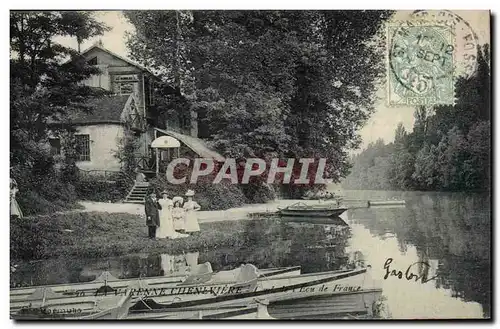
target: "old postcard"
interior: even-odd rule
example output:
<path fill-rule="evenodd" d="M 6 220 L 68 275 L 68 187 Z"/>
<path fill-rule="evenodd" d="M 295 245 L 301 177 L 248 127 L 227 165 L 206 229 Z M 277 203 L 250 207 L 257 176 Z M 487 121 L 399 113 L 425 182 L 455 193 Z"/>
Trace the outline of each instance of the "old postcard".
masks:
<path fill-rule="evenodd" d="M 311 10 L 303 11 L 273 10 L 10 11 L 10 318 L 16 320 L 200 320 L 252 319 L 257 320 L 334 319 L 353 320 L 382 319 L 491 319 L 491 176 L 490 11 L 437 10 Z"/>

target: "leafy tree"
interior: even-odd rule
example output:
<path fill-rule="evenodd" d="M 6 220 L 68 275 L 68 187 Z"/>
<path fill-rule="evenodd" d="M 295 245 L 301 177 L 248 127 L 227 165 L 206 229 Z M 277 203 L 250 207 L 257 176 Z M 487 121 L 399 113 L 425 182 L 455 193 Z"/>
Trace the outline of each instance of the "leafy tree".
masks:
<path fill-rule="evenodd" d="M 471 127 L 467 136 L 467 148 L 469 153 L 469 157 L 464 164 L 464 168 L 466 175 L 467 188 L 472 189 L 491 189 L 491 170 L 490 166 L 491 138 L 491 127 L 489 121 L 479 121 L 478 123 Z"/>
<path fill-rule="evenodd" d="M 414 171 L 412 175 L 412 179 L 417 189 L 424 190 L 433 190 L 440 186 L 440 175 L 439 168 L 437 165 L 437 148 L 433 145 L 429 146 L 428 144 L 425 144 L 424 147 L 417 152 Z"/>
<path fill-rule="evenodd" d="M 90 13 L 63 11 L 11 11 L 10 16 L 10 48 L 11 52 L 10 65 L 10 164 L 15 168 L 13 175 L 20 185 L 19 202 L 28 215 L 45 208 L 49 201 L 70 201 L 75 196 L 74 189 L 70 183 L 76 179 L 75 157 L 71 151 L 71 130 L 63 125 L 50 125 L 62 120 L 72 111 L 87 111 L 91 110 L 86 101 L 89 97 L 103 94 L 79 83 L 98 71 L 89 65 L 73 50 L 55 42 L 55 37 L 68 36 L 76 36 L 79 41 L 102 33 L 107 28 L 94 19 Z M 60 177 L 56 175 L 54 161 L 46 139 L 51 135 L 62 137 L 68 141 L 65 152 L 67 156 L 61 164 Z M 61 63 L 71 57 L 72 61 Z"/>
<path fill-rule="evenodd" d="M 95 90 L 79 83 L 99 71 L 89 65 L 73 50 L 54 42 L 54 38 L 60 36 L 76 36 L 80 39 L 100 34 L 104 31 L 105 27 L 92 18 L 88 13 L 72 12 L 20 12 L 12 11 L 10 15 L 10 43 L 11 47 L 10 72 L 10 80 L 11 96 L 10 100 L 11 114 L 11 159 L 15 164 L 29 162 L 31 152 L 24 148 L 27 138 L 35 143 L 44 142 L 49 131 L 48 122 L 61 119 L 71 111 L 81 110 L 86 111 L 91 110 L 85 99 L 100 94 Z M 61 65 L 62 60 L 70 55 L 73 60 Z"/>
<path fill-rule="evenodd" d="M 357 131 L 373 111 L 376 83 L 383 75 L 383 52 L 377 43 L 381 25 L 392 13 L 384 11 L 201 11 L 132 11 L 125 14 L 136 29 L 136 33 L 130 36 L 128 43 L 134 58 L 161 74 L 164 80 L 173 84 L 191 103 L 191 109 L 197 111 L 209 127 L 207 136 L 222 153 L 232 157 L 280 157 L 287 158 L 308 157 L 328 159 L 327 175 L 336 180 L 347 174 L 348 162 L 347 149 L 356 147 L 360 140 Z"/>

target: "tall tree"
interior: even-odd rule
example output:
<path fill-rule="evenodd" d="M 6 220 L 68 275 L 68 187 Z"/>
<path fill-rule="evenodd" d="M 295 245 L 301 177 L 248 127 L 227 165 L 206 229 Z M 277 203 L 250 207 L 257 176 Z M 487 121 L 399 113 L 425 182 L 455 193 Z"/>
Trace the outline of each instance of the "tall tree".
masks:
<path fill-rule="evenodd" d="M 11 95 L 10 102 L 11 124 L 11 160 L 14 164 L 27 163 L 33 153 L 32 148 L 39 148 L 37 144 L 47 138 L 48 128 L 47 121 L 63 118 L 70 111 L 82 110 L 87 111 L 91 109 L 85 102 L 87 98 L 100 93 L 79 83 L 93 74 L 97 73 L 97 69 L 90 66 L 73 50 L 55 42 L 54 38 L 61 36 L 75 36 L 81 41 L 89 37 L 100 34 L 106 30 L 105 26 L 95 20 L 89 13 L 73 12 L 55 12 L 51 11 L 35 12 L 22 12 L 12 11 L 10 15 L 10 42 L 11 48 L 10 71 L 10 79 Z M 71 56 L 74 60 L 61 65 L 62 60 Z"/>
<path fill-rule="evenodd" d="M 176 75 L 180 75 L 180 90 L 191 102 L 191 107 L 203 115 L 209 124 L 209 136 L 220 151 L 231 157 L 322 157 L 328 160 L 327 175 L 336 180 L 347 174 L 348 164 L 347 149 L 356 147 L 359 142 L 357 131 L 373 111 L 376 83 L 383 73 L 383 50 L 377 45 L 381 24 L 392 14 L 387 11 L 197 11 L 169 12 L 133 11 L 125 14 L 137 30 L 129 39 L 129 46 L 135 59 L 161 73 L 165 81 L 175 82 Z"/>
<path fill-rule="evenodd" d="M 30 214 L 60 210 L 71 206 L 76 197 L 73 182 L 77 173 L 73 134 L 69 127 L 49 125 L 63 119 L 73 111 L 92 111 L 86 100 L 90 97 L 101 95 L 100 91 L 84 86 L 81 81 L 99 72 L 79 56 L 78 52 L 55 42 L 57 37 L 65 36 L 76 37 L 80 42 L 89 37 L 100 34 L 107 29 L 88 12 L 24 11 L 11 11 L 10 16 L 10 117 L 10 159 L 13 170 L 11 174 L 17 181 L 21 187 L 18 200 L 25 214 Z M 49 134 L 58 135 L 65 143 L 63 160 L 58 175 L 55 171 L 55 161 L 50 152 L 48 141 Z M 63 61 L 72 57 L 73 61 Z"/>

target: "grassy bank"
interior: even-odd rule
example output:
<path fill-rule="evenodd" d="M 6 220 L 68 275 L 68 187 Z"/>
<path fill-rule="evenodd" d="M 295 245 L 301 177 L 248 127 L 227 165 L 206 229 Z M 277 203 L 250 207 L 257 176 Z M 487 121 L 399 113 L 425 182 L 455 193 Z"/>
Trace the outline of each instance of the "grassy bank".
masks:
<path fill-rule="evenodd" d="M 183 239 L 169 240 L 151 240 L 147 238 L 147 228 L 144 220 L 138 216 L 124 213 L 76 212 L 75 213 L 57 214 L 46 216 L 27 217 L 20 220 L 12 220 L 10 228 L 11 232 L 10 245 L 11 259 L 22 259 L 26 260 L 41 259 L 63 256 L 78 257 L 99 257 L 116 256 L 138 252 L 160 252 L 179 253 L 185 251 L 204 250 L 212 248 L 234 246 L 239 244 L 245 231 L 245 224 L 240 221 L 204 223 L 200 224 L 201 230 L 198 234 Z"/>

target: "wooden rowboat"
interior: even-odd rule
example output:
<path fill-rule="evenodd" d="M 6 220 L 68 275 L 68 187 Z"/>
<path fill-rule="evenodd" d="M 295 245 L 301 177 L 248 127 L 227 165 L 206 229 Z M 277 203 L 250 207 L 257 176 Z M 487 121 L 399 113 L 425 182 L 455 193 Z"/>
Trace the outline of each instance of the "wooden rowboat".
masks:
<path fill-rule="evenodd" d="M 66 284 L 34 286 L 18 288 L 10 288 L 10 294 L 11 302 L 15 301 L 24 300 L 37 291 L 48 288 L 55 293 L 59 293 L 68 297 L 92 294 L 106 286 L 110 288 L 108 292 L 126 288 L 136 282 L 138 278 L 124 279 L 118 279 L 106 270 L 101 275 L 94 280 L 89 282 L 71 283 Z M 237 275 L 237 270 L 213 272 L 210 263 L 200 264 L 189 273 L 185 274 L 176 273 L 164 276 L 150 277 L 144 277 L 140 280 L 151 287 L 160 287 L 164 285 L 181 284 L 190 284 L 203 282 L 213 279 L 221 281 L 225 280 L 228 281 L 234 280 Z M 297 275 L 301 273 L 301 266 L 294 266 L 292 267 L 284 267 L 264 269 L 259 269 L 258 274 L 260 278 L 275 277 L 283 277 Z"/>
<path fill-rule="evenodd" d="M 194 307 L 184 310 L 185 309 L 161 310 L 153 310 L 146 312 L 130 314 L 127 316 L 127 320 L 163 320 L 196 319 L 223 320 L 248 319 L 263 319 L 267 320 L 276 319 L 269 315 L 268 310 L 269 300 L 256 298 L 253 304 L 246 306 L 232 306 L 216 307 L 212 306 L 198 307 Z"/>
<path fill-rule="evenodd" d="M 106 300 L 106 303 L 96 303 L 95 308 L 89 311 L 85 311 L 76 308 L 53 310 L 45 305 L 46 289 L 44 295 L 44 299 L 39 303 L 32 304 L 28 307 L 23 307 L 18 311 L 11 314 L 11 318 L 15 320 L 117 320 L 124 319 L 127 315 L 130 307 L 133 301 L 132 294 L 129 293 L 124 296 L 118 297 L 113 300 Z"/>
<path fill-rule="evenodd" d="M 218 308 L 227 307 L 244 307 L 257 298 L 266 298 L 270 303 L 269 310 L 279 303 L 289 302 L 288 310 L 300 309 L 300 305 L 294 304 L 293 301 L 321 298 L 328 298 L 330 305 L 342 306 L 343 310 L 354 311 L 361 309 L 366 310 L 365 303 L 360 307 L 360 301 L 372 302 L 379 297 L 382 291 L 378 282 L 372 279 L 369 271 L 365 267 L 364 269 L 304 274 L 297 276 L 264 280 L 260 280 L 255 288 L 221 295 L 188 295 L 152 296 L 146 296 L 130 308 L 129 317 L 137 316 L 137 313 L 150 312 L 171 312 L 180 311 L 184 312 L 207 306 Z M 289 311 L 285 312 L 276 312 L 277 315 L 294 312 Z M 270 313 L 272 317 L 276 316 Z"/>
<path fill-rule="evenodd" d="M 187 277 L 177 277 L 176 281 L 171 281 L 172 277 L 152 277 L 148 278 L 120 280 L 110 276 L 109 273 L 105 273 L 93 282 L 70 285 L 40 286 L 39 287 L 11 289 L 10 306 L 11 311 L 16 312 L 32 303 L 43 299 L 47 300 L 47 306 L 51 309 L 70 309 L 89 310 L 93 308 L 96 299 L 124 295 L 133 288 L 135 296 L 141 295 L 144 287 L 153 291 L 168 295 L 166 291 L 174 289 L 180 290 L 186 287 L 185 291 L 198 287 L 206 286 L 218 287 L 217 293 L 223 293 L 236 290 L 242 281 L 247 281 L 246 276 L 250 275 L 255 281 L 272 279 L 300 275 L 300 266 L 259 270 L 250 263 L 230 271 L 222 271 L 214 273 L 208 272 L 195 273 Z M 42 298 L 42 291 L 45 295 Z"/>
<path fill-rule="evenodd" d="M 290 276 L 259 278 L 256 274 L 253 278 L 250 271 L 245 271 L 246 275 L 241 281 L 233 282 L 208 282 L 199 284 L 177 285 L 166 285 L 162 287 L 150 288 L 144 281 L 138 281 L 136 287 L 123 291 L 69 298 L 47 298 L 44 307 L 54 314 L 66 309 L 76 309 L 83 314 L 93 314 L 96 302 L 113 299 L 122 294 L 131 294 L 133 303 L 128 310 L 127 319 L 150 317 L 155 314 L 162 314 L 159 318 L 165 318 L 174 314 L 190 314 L 200 308 L 235 308 L 240 309 L 248 306 L 257 298 L 266 298 L 270 303 L 272 308 L 275 303 L 312 298 L 329 297 L 335 303 L 342 305 L 343 300 L 362 300 L 370 298 L 381 292 L 379 286 L 375 284 L 366 268 L 355 270 L 345 270 Z M 30 307 L 32 302 L 24 301 L 11 302 L 11 312 L 15 312 L 22 308 Z M 292 303 L 292 308 L 301 308 Z M 245 268 L 251 270 L 251 264 Z"/>
<path fill-rule="evenodd" d="M 278 213 L 282 216 L 289 216 L 312 217 L 338 217 L 347 210 L 347 208 L 339 207 L 335 205 L 331 204 L 325 204 L 309 205 L 299 202 L 284 208 L 279 208 Z"/>

